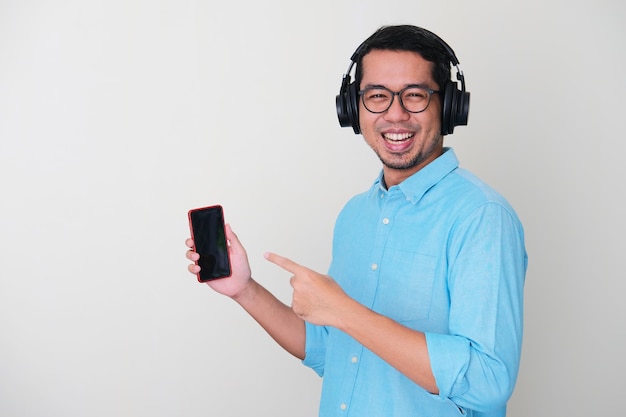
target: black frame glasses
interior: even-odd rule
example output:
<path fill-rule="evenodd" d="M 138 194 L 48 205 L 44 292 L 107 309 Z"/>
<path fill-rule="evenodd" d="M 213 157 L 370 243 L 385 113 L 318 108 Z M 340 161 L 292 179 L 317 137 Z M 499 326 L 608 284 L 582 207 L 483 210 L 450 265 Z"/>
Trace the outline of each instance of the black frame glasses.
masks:
<path fill-rule="evenodd" d="M 409 85 L 399 91 L 395 92 L 383 86 L 370 86 L 358 92 L 364 106 L 369 112 L 376 114 L 384 113 L 390 108 L 393 103 L 395 96 L 398 96 L 401 107 L 406 111 L 410 113 L 420 113 L 426 110 L 430 103 L 432 95 L 441 92 L 418 85 Z M 407 108 L 406 102 L 411 109 Z M 386 96 L 387 92 L 391 96 Z"/>

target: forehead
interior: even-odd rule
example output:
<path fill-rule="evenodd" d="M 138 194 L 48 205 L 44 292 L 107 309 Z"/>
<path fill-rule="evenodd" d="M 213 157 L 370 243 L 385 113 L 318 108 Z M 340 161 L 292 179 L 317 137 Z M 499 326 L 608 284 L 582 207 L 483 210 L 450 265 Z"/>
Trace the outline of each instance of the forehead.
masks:
<path fill-rule="evenodd" d="M 379 50 L 375 49 L 366 54 L 363 58 L 361 65 L 362 74 L 361 87 L 368 85 L 381 85 L 398 88 L 410 84 L 424 84 L 428 86 L 434 86 L 433 71 L 433 63 L 424 59 L 418 52 L 408 51 Z"/>

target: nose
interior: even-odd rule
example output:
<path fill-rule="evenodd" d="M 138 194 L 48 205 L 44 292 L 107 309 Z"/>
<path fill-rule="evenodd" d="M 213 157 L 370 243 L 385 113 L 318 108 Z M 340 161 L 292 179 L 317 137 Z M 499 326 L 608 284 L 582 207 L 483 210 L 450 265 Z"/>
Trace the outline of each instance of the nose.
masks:
<path fill-rule="evenodd" d="M 401 104 L 399 95 L 396 94 L 394 97 L 391 105 L 388 110 L 384 114 L 385 120 L 392 122 L 403 121 L 407 121 L 410 117 L 410 113 L 405 110 Z"/>

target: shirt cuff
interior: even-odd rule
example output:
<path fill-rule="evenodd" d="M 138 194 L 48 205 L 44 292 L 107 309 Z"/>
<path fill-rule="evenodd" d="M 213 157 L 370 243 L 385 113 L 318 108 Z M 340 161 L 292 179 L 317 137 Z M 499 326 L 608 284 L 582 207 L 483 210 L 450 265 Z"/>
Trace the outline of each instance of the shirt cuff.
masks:
<path fill-rule="evenodd" d="M 461 395 L 470 388 L 465 377 L 469 365 L 470 357 L 470 342 L 465 338 L 457 336 L 434 333 L 425 333 L 431 367 L 439 392 L 439 396 L 445 398 L 449 398 Z"/>
<path fill-rule="evenodd" d="M 324 375 L 324 370 L 326 350 L 326 340 L 328 336 L 328 330 L 324 327 L 315 325 L 305 322 L 306 334 L 305 353 L 305 357 L 302 362 L 306 366 L 312 368 L 320 377 Z"/>

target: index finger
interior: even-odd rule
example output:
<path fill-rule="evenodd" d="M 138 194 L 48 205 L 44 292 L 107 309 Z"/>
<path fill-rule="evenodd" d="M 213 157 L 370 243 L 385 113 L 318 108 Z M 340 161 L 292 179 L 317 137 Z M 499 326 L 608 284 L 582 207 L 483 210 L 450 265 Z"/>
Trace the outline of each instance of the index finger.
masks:
<path fill-rule="evenodd" d="M 302 271 L 306 269 L 306 268 L 295 262 L 285 257 L 278 255 L 274 253 L 269 252 L 264 254 L 265 259 L 273 263 L 289 272 L 295 274 Z"/>

